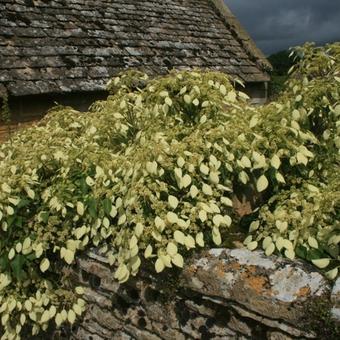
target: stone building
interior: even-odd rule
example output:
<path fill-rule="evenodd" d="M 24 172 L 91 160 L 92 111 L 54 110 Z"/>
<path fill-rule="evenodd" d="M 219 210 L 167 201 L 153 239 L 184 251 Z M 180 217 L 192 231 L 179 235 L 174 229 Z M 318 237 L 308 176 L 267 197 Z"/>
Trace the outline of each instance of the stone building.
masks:
<path fill-rule="evenodd" d="M 109 79 L 123 69 L 132 68 L 142 69 L 150 74 L 163 74 L 174 68 L 179 69 L 201 68 L 222 71 L 245 82 L 246 90 L 255 101 L 265 101 L 267 83 L 269 79 L 267 72 L 272 67 L 222 0 L 50 0 L 0 0 L 0 97 L 8 96 L 14 123 L 31 121 L 38 118 L 50 107 L 57 103 L 71 105 L 80 110 L 86 110 L 89 104 L 95 100 L 106 96 L 105 85 Z"/>

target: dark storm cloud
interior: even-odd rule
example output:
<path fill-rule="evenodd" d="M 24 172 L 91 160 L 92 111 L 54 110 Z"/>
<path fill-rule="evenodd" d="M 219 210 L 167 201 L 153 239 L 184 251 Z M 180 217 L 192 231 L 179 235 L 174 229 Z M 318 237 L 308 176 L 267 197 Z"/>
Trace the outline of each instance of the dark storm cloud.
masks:
<path fill-rule="evenodd" d="M 265 54 L 270 54 L 277 51 L 301 44 L 307 41 L 314 41 L 320 44 L 332 41 L 340 41 L 340 0 L 225 0 L 226 3 Z"/>

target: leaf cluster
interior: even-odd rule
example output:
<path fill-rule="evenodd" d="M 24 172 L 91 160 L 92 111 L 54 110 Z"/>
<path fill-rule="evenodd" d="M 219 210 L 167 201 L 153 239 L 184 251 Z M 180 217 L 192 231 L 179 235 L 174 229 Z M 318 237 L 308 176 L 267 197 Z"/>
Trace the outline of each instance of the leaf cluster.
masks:
<path fill-rule="evenodd" d="M 339 264 L 338 244 L 340 240 L 338 222 L 339 191 L 337 167 L 339 163 L 339 80 L 338 45 L 328 47 L 329 59 L 327 85 L 322 82 L 326 74 L 318 75 L 313 62 L 319 63 L 318 54 L 304 66 L 302 60 L 291 77 L 287 90 L 277 101 L 261 107 L 249 106 L 245 93 L 234 90 L 233 80 L 221 73 L 197 71 L 172 72 L 168 75 L 151 80 L 140 72 L 121 73 L 108 84 L 111 93 L 107 100 L 94 103 L 88 113 L 82 113 L 68 107 L 57 107 L 50 111 L 40 123 L 13 136 L 11 142 L 0 146 L 0 313 L 4 339 L 19 338 L 23 328 L 29 326 L 34 334 L 46 329 L 52 320 L 58 327 L 65 322 L 72 322 L 85 310 L 81 287 L 73 288 L 62 268 L 75 262 L 77 255 L 95 246 L 115 269 L 115 278 L 122 283 L 138 273 L 142 261 L 152 261 L 157 273 L 172 267 L 182 267 L 186 256 L 195 249 L 222 245 L 232 227 L 238 226 L 239 218 L 235 211 L 235 200 L 247 189 L 254 197 L 245 246 L 252 250 L 262 246 L 267 254 L 280 253 L 290 258 L 300 256 L 320 267 L 327 267 L 329 277 L 336 277 Z M 307 45 L 303 50 L 309 59 L 308 51 L 314 49 Z M 319 118 L 323 123 L 322 127 L 313 128 Z"/>

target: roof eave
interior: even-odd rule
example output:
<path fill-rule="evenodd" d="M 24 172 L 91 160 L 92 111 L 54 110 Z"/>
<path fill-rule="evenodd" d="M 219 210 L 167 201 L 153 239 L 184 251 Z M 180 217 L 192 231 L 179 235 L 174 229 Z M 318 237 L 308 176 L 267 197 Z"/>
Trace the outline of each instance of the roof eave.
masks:
<path fill-rule="evenodd" d="M 272 66 L 267 59 L 263 53 L 256 45 L 248 33 L 241 24 L 224 2 L 224 0 L 209 0 L 214 6 L 219 13 L 223 18 L 226 24 L 230 26 L 230 27 L 234 32 L 241 44 L 245 49 L 249 56 L 253 57 L 260 68 L 263 72 L 268 72 L 272 70 Z"/>
<path fill-rule="evenodd" d="M 268 73 L 264 72 L 260 74 L 255 74 L 247 76 L 248 77 L 244 80 L 247 82 L 269 82 L 271 79 L 270 75 Z"/>

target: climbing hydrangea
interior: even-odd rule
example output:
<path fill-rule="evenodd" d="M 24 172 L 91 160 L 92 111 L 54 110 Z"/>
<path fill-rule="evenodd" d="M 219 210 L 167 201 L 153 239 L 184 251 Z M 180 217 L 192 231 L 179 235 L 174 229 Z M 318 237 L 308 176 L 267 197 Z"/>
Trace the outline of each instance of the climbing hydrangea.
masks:
<path fill-rule="evenodd" d="M 152 79 L 137 71 L 122 73 L 107 84 L 110 94 L 107 100 L 94 103 L 88 112 L 82 113 L 67 107 L 57 107 L 51 110 L 37 126 L 18 133 L 0 147 L 0 310 L 2 339 L 18 339 L 25 328 L 31 329 L 33 335 L 47 328 L 52 320 L 58 327 L 65 322 L 73 323 L 85 308 L 81 287 L 72 287 L 67 268 L 82 251 L 94 247 L 107 256 L 110 264 L 115 267 L 115 278 L 122 283 L 136 275 L 143 261 L 153 261 L 156 273 L 171 267 L 182 267 L 186 253 L 208 246 L 222 246 L 232 228 L 237 228 L 243 214 L 248 222 L 244 244 L 250 249 L 263 248 L 267 254 L 280 253 L 290 258 L 301 257 L 326 270 L 329 277 L 336 277 L 339 264 L 339 177 L 337 169 L 339 162 L 339 85 L 340 45 L 335 44 L 320 50 L 308 45 L 298 51 L 301 58 L 287 85 L 287 89 L 277 101 L 262 107 L 250 106 L 246 94 L 235 89 L 233 81 L 224 74 L 211 72 L 171 72 L 168 76 Z M 246 211 L 240 212 L 242 204 L 248 205 Z"/>
<path fill-rule="evenodd" d="M 297 256 L 310 261 L 319 268 L 325 269 L 327 276 L 332 280 L 338 275 L 340 230 L 339 220 L 340 194 L 339 162 L 340 132 L 340 44 L 336 43 L 322 48 L 315 48 L 313 44 L 308 44 L 295 50 L 295 54 L 299 61 L 290 71 L 290 76 L 285 91 L 276 103 L 269 104 L 264 110 L 271 111 L 273 106 L 279 105 L 283 113 L 281 124 L 290 130 L 297 129 L 296 133 L 305 140 L 295 157 L 290 157 L 287 166 L 293 166 L 299 163 L 303 166 L 300 176 L 288 169 L 291 175 L 291 184 L 273 195 L 266 204 L 262 206 L 259 212 L 259 218 L 250 225 L 250 234 L 244 242 L 250 248 L 262 247 L 267 255 L 274 253 L 281 253 L 287 257 L 293 259 Z"/>

